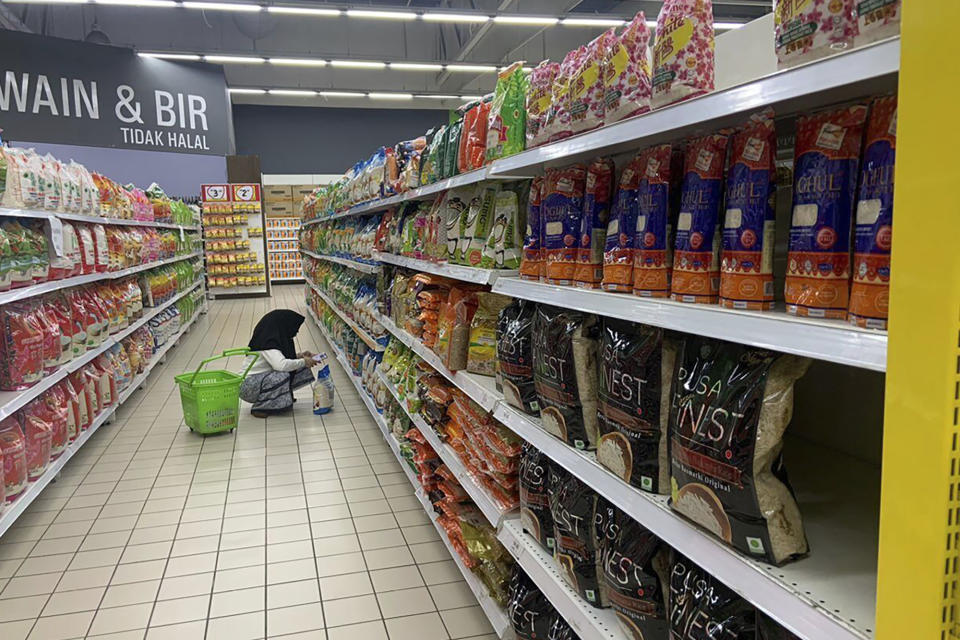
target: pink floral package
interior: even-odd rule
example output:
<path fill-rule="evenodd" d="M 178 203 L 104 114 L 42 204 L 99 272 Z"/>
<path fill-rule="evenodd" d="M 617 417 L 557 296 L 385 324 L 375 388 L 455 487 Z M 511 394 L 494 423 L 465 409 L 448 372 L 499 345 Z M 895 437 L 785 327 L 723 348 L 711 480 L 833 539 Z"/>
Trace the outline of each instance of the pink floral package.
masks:
<path fill-rule="evenodd" d="M 592 130 L 604 125 L 605 118 L 605 92 L 604 87 L 606 51 L 611 47 L 615 38 L 612 29 L 599 36 L 587 45 L 572 78 L 570 89 L 571 132 L 578 133 Z"/>
<path fill-rule="evenodd" d="M 527 111 L 526 129 L 527 149 L 546 143 L 545 126 L 552 102 L 553 85 L 559 72 L 560 64 L 555 62 L 543 61 L 532 70 L 529 81 L 529 88 L 526 105 Z"/>
<path fill-rule="evenodd" d="M 808 0 L 801 2 L 794 0 L 774 0 L 775 48 L 780 68 L 785 68 L 818 59 L 851 47 L 857 34 L 856 0 Z"/>
<path fill-rule="evenodd" d="M 0 307 L 0 383 L 0 390 L 21 390 L 31 386 L 42 378 L 44 360 L 43 347 L 43 332 L 39 325 L 38 319 L 29 306 L 19 303 L 12 303 Z"/>
<path fill-rule="evenodd" d="M 608 124 L 647 112 L 651 107 L 651 75 L 648 51 L 650 32 L 643 12 L 639 12 L 627 26 L 621 35 L 613 37 L 606 51 L 606 59 L 604 67 L 605 103 L 605 120 Z"/>
<path fill-rule="evenodd" d="M 572 79 L 579 62 L 585 51 L 585 47 L 581 47 L 567 53 L 561 65 L 553 85 L 551 106 L 546 118 L 544 129 L 544 134 L 550 142 L 563 139 L 572 135 L 570 105 L 571 107 L 571 95 L 570 91 Z"/>
<path fill-rule="evenodd" d="M 858 34 L 854 43 L 858 46 L 896 35 L 900 32 L 901 10 L 901 0 L 860 0 L 857 7 Z"/>
<path fill-rule="evenodd" d="M 3 470 L 3 482 L 5 489 L 5 500 L 9 502 L 14 500 L 26 488 L 28 481 L 26 454 L 26 443 L 16 416 L 11 416 L 0 422 L 0 450 L 2 450 Z"/>
<path fill-rule="evenodd" d="M 652 99 L 654 108 L 658 108 L 714 91 L 714 37 L 712 0 L 665 0 L 658 17 L 657 30 L 653 53 Z"/>

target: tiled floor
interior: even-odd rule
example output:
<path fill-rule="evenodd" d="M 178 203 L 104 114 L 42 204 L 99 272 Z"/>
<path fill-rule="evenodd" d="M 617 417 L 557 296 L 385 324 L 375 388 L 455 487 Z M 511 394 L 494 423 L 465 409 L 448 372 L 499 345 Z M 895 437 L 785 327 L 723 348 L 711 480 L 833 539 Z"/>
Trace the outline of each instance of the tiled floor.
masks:
<path fill-rule="evenodd" d="M 60 479 L 49 487 L 0 540 L 0 640 L 52 640 L 91 637 L 106 639 L 244 640 L 261 638 L 349 640 L 393 640 L 494 639 L 489 625 L 359 396 L 337 364 L 332 364 L 338 397 L 335 411 L 322 418 L 312 415 L 309 389 L 301 390 L 293 414 L 261 421 L 244 414 L 236 433 L 200 438 L 181 425 L 181 408 L 172 375 L 196 367 L 202 358 L 245 343 L 256 320 L 273 306 L 303 310 L 303 286 L 276 287 L 273 299 L 212 302 L 208 313 L 150 376 L 148 385 L 118 411 L 115 423 L 103 427 L 67 465 Z M 298 341 L 301 349 L 326 350 L 324 339 L 308 317 Z"/>

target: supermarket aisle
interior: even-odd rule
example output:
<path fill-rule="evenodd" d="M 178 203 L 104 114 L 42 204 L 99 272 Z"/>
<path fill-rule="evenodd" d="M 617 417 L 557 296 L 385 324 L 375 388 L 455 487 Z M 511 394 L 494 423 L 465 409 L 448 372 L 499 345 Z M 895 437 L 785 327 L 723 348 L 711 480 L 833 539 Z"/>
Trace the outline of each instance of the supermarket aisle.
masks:
<path fill-rule="evenodd" d="M 68 463 L 58 483 L 52 484 L 0 540 L 0 638 L 49 640 L 90 637 L 118 639 L 239 640 L 263 638 L 351 640 L 440 640 L 450 638 L 492 639 L 488 623 L 359 396 L 337 363 L 332 365 L 338 396 L 335 411 L 322 419 L 312 414 L 309 388 L 301 390 L 294 414 L 260 421 L 245 413 L 235 434 L 199 438 L 183 427 L 174 374 L 196 367 L 204 357 L 246 343 L 254 322 L 270 308 L 285 306 L 303 311 L 303 286 L 276 287 L 273 300 L 216 301 L 139 392 Z M 297 348 L 327 350 L 326 343 L 308 317 Z"/>

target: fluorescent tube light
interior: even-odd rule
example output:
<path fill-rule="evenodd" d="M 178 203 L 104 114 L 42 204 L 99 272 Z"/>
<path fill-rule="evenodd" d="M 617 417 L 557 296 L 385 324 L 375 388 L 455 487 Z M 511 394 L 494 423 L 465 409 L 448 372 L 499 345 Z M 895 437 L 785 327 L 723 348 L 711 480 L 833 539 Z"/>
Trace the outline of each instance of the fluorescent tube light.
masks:
<path fill-rule="evenodd" d="M 324 90 L 320 90 L 319 93 L 321 96 L 328 97 L 360 98 L 365 97 L 366 94 L 362 92 L 352 91 Z"/>
<path fill-rule="evenodd" d="M 88 0 L 3 0 L 3 4 L 84 4 L 88 2 Z"/>
<path fill-rule="evenodd" d="M 262 89 L 248 88 L 229 88 L 229 93 L 234 94 L 267 94 L 266 90 Z"/>
<path fill-rule="evenodd" d="M 415 71 L 419 70 L 426 71 L 443 71 L 443 65 L 438 63 L 417 63 L 395 62 L 390 62 L 389 65 L 391 69 Z"/>
<path fill-rule="evenodd" d="M 331 60 L 330 65 L 336 67 L 350 68 L 381 69 L 386 68 L 386 63 L 378 61 L 343 60 Z"/>
<path fill-rule="evenodd" d="M 264 63 L 265 59 L 261 57 L 238 56 L 224 55 L 204 55 L 203 57 L 205 62 L 224 63 L 251 64 L 257 64 Z"/>
<path fill-rule="evenodd" d="M 445 70 L 452 72 L 496 72 L 498 67 L 491 65 L 454 64 L 453 64 L 449 64 L 445 66 Z"/>
<path fill-rule="evenodd" d="M 326 16 L 335 17 L 343 15 L 343 11 L 339 9 L 334 9 L 316 8 L 293 6 L 285 6 L 271 5 L 267 7 L 267 11 L 272 13 L 296 15 L 303 15 Z"/>
<path fill-rule="evenodd" d="M 714 28 L 718 30 L 729 30 L 738 29 L 744 26 L 744 23 L 730 22 L 714 22 Z"/>
<path fill-rule="evenodd" d="M 318 66 L 320 67 L 327 66 L 328 62 L 327 60 L 314 58 L 296 58 L 272 57 L 267 59 L 270 64 L 296 66 Z"/>
<path fill-rule="evenodd" d="M 430 99 L 449 100 L 456 100 L 460 97 L 456 95 L 428 94 L 417 94 L 413 97 L 418 98 Z"/>
<path fill-rule="evenodd" d="M 139 57 L 176 60 L 184 60 L 197 61 L 201 60 L 201 56 L 196 54 L 167 53 L 159 52 L 138 52 Z"/>
<path fill-rule="evenodd" d="M 230 11 L 253 12 L 258 12 L 263 10 L 262 6 L 255 4 L 232 3 L 224 2 L 202 2 L 189 0 L 185 0 L 182 4 L 183 7 L 192 9 L 209 10 Z"/>
<path fill-rule="evenodd" d="M 595 27 L 618 26 L 625 24 L 626 22 L 620 19 L 594 18 L 577 18 L 565 17 L 560 20 L 560 24 L 567 26 L 580 26 Z"/>
<path fill-rule="evenodd" d="M 417 14 L 412 12 L 396 11 L 362 10 L 364 9 L 347 9 L 346 14 L 351 17 L 402 20 L 416 20 Z"/>
<path fill-rule="evenodd" d="M 483 23 L 491 20 L 490 16 L 479 14 L 448 13 L 438 12 L 428 12 L 421 15 L 422 20 L 426 21 L 441 22 L 472 23 Z"/>
<path fill-rule="evenodd" d="M 393 99 L 408 100 L 414 97 L 412 93 L 381 92 L 369 92 L 368 97 L 372 99 L 390 100 Z"/>
<path fill-rule="evenodd" d="M 141 7 L 164 8 L 171 8 L 179 5 L 172 0 L 93 0 L 96 4 L 103 5 L 111 5 L 128 6 Z"/>
<path fill-rule="evenodd" d="M 493 18 L 494 22 L 506 24 L 525 25 L 538 26 L 536 25 L 547 26 L 557 24 L 560 19 L 556 17 L 536 16 L 498 15 Z"/>
<path fill-rule="evenodd" d="M 484 96 L 476 95 L 462 95 L 458 97 L 462 100 L 469 101 L 479 100 Z"/>
<path fill-rule="evenodd" d="M 314 90 L 305 90 L 283 89 L 268 89 L 266 93 L 272 95 L 291 96 L 304 97 L 311 96 L 309 97 L 316 96 L 317 92 Z"/>

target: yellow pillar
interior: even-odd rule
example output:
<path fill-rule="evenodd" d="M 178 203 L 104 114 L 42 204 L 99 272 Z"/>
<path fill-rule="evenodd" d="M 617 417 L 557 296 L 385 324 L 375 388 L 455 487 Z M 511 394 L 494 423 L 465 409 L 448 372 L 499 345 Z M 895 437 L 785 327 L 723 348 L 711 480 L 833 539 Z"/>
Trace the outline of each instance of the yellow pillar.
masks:
<path fill-rule="evenodd" d="M 943 640 L 960 636 L 960 604 L 957 586 L 960 527 L 960 314 L 960 119 L 960 73 L 957 69 L 960 0 L 904 0 L 896 166 L 889 345 L 884 422 L 876 640 Z"/>

